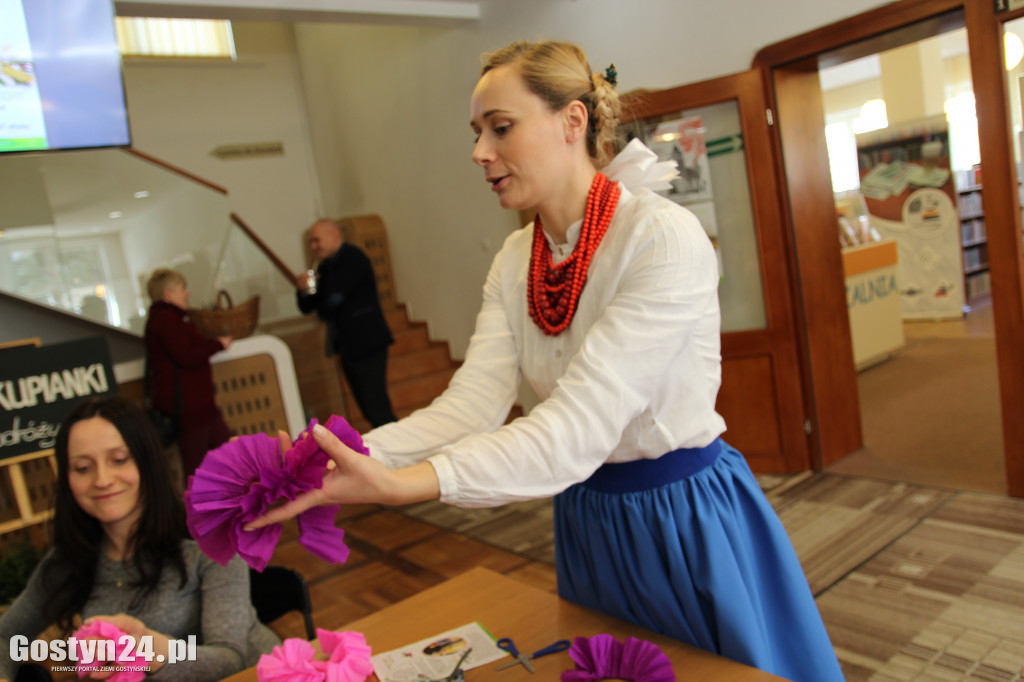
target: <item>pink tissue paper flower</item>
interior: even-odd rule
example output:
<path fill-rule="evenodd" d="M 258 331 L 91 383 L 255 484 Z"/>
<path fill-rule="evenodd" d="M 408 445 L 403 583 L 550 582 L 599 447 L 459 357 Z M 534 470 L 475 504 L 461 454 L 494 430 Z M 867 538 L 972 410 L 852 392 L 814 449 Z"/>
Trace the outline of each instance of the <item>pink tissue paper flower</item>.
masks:
<path fill-rule="evenodd" d="M 318 422 L 313 418 L 308 428 L 299 435 L 282 459 L 278 440 L 266 434 L 243 435 L 209 452 L 189 480 L 184 496 L 189 530 L 203 552 L 216 562 L 225 566 L 236 553 L 251 567 L 262 572 L 270 559 L 282 532 L 281 524 L 272 524 L 253 531 L 244 531 L 245 524 L 263 514 L 273 505 L 283 500 L 293 500 L 302 493 L 321 487 L 329 457 L 312 438 L 311 430 Z M 333 526 L 340 505 L 323 507 L 313 507 L 297 516 L 300 544 L 313 554 L 331 563 L 344 563 L 350 551 L 343 541 L 344 531 Z M 370 451 L 363 444 L 360 434 L 341 417 L 331 416 L 324 426 L 352 450 L 368 455 Z"/>
<path fill-rule="evenodd" d="M 576 664 L 576 669 L 564 671 L 561 675 L 562 682 L 594 682 L 608 678 L 631 680 L 635 682 L 674 682 L 676 678 L 669 658 L 658 646 L 650 642 L 629 637 L 623 642 L 608 634 L 600 634 L 590 638 L 577 637 L 568 653 Z"/>
<path fill-rule="evenodd" d="M 142 658 L 136 663 L 134 638 L 130 638 L 122 630 L 112 623 L 101 620 L 95 620 L 80 627 L 74 635 L 77 641 L 77 652 L 78 662 L 76 670 L 78 677 L 86 677 L 91 673 L 109 666 L 114 666 L 126 668 L 113 673 L 108 679 L 111 682 L 138 682 L 145 679 L 149 662 Z M 111 641 L 112 645 L 106 644 L 106 640 Z M 113 658 L 109 655 L 112 650 Z"/>
<path fill-rule="evenodd" d="M 363 682 L 372 674 L 371 651 L 362 633 L 351 631 L 336 632 L 317 629 L 318 642 L 328 660 L 318 660 L 313 645 L 306 640 L 295 638 L 286 639 L 281 645 L 274 648 L 271 653 L 262 655 L 257 665 L 257 678 L 259 682 Z"/>

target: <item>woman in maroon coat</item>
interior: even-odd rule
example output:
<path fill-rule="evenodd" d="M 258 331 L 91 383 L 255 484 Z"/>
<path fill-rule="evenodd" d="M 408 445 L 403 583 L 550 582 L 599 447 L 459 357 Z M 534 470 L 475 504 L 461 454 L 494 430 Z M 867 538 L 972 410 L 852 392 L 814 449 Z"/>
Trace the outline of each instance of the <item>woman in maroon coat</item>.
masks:
<path fill-rule="evenodd" d="M 210 356 L 229 347 L 232 339 L 229 335 L 213 340 L 205 338 L 187 317 L 189 292 L 184 277 L 172 269 L 157 269 L 150 277 L 147 288 L 153 303 L 150 307 L 145 329 L 145 341 L 150 382 L 152 407 L 170 415 L 178 415 L 177 439 L 186 481 L 200 463 L 207 452 L 228 441 L 231 434 L 215 401 Z"/>

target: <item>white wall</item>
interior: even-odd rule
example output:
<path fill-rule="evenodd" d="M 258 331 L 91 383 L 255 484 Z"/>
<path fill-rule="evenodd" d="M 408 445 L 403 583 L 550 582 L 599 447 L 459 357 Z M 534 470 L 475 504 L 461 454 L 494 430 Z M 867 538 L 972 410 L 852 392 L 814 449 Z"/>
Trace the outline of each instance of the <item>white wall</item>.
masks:
<path fill-rule="evenodd" d="M 758 48 L 884 3 L 873 0 L 855 0 L 841 4 L 786 0 L 770 3 L 751 0 L 641 0 L 627 5 L 619 0 L 494 0 L 484 3 L 481 22 L 462 28 L 428 29 L 299 23 L 296 36 L 324 201 L 331 216 L 378 212 L 388 226 L 398 298 L 409 305 L 413 318 L 429 321 L 433 336 L 450 341 L 454 354 L 462 355 L 471 332 L 487 267 L 506 236 L 518 226 L 516 215 L 502 211 L 470 159 L 473 138 L 469 127 L 468 99 L 479 71 L 481 53 L 517 39 L 561 39 L 577 42 L 587 50 L 595 71 L 615 62 L 621 92 L 637 88 L 662 88 L 747 70 Z"/>
<path fill-rule="evenodd" d="M 760 47 L 881 5 L 880 0 L 848 0 L 844 3 L 803 0 L 633 0 L 484 0 L 481 21 L 453 28 L 306 23 L 292 25 L 240 23 L 235 28 L 242 66 L 206 67 L 129 65 L 126 76 L 136 146 L 229 188 L 233 208 L 296 270 L 304 266 L 299 232 L 319 213 L 333 217 L 379 213 L 388 228 L 398 296 L 416 319 L 429 321 L 433 337 L 450 341 L 455 356 L 463 355 L 480 301 L 480 288 L 492 256 L 518 223 L 515 215 L 502 211 L 470 160 L 473 137 L 468 125 L 468 100 L 479 69 L 479 54 L 517 39 L 563 39 L 580 43 L 588 52 L 595 71 L 615 62 L 621 90 L 669 87 L 746 70 Z M 223 162 L 207 155 L 218 144 L 285 140 L 286 154 L 281 158 Z"/>
<path fill-rule="evenodd" d="M 300 233 L 320 215 L 318 188 L 291 24 L 236 22 L 234 28 L 238 61 L 234 63 L 126 60 L 124 74 L 133 147 L 227 189 L 230 207 L 295 271 L 302 265 L 303 244 Z M 219 146 L 282 141 L 284 155 L 223 160 L 209 153 Z"/>
<path fill-rule="evenodd" d="M 486 187 L 482 173 L 470 161 L 474 135 L 469 126 L 468 97 L 478 73 L 479 40 L 476 31 L 428 28 L 358 27 L 333 24 L 301 24 L 296 29 L 305 86 L 311 118 L 322 188 L 328 215 L 337 216 L 379 213 L 388 229 L 398 299 L 409 306 L 412 318 L 429 322 L 432 336 L 449 341 L 457 357 L 464 352 L 480 302 L 480 289 L 491 258 L 516 224 L 516 215 L 502 211 Z"/>

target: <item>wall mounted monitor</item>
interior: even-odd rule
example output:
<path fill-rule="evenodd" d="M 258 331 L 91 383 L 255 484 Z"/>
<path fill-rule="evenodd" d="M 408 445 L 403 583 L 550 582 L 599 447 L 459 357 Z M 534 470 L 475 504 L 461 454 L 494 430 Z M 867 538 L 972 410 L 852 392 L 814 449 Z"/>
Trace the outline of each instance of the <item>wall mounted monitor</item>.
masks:
<path fill-rule="evenodd" d="M 126 146 L 131 143 L 112 0 L 0 0 L 0 153 Z"/>

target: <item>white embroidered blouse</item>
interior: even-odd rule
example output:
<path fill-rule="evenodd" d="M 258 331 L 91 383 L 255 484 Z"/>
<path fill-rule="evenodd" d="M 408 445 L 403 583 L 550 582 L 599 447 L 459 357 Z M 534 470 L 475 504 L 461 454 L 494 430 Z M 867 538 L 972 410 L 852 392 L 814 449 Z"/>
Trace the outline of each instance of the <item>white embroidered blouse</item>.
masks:
<path fill-rule="evenodd" d="M 392 468 L 429 460 L 439 477 L 442 501 L 464 507 L 483 507 L 551 496 L 588 477 L 604 463 L 657 457 L 674 449 L 706 446 L 725 430 L 724 420 L 713 410 L 720 381 L 720 323 L 717 262 L 713 247 L 693 213 L 645 188 L 634 193 L 619 184 L 622 192 L 613 220 L 596 253 L 572 323 L 560 336 L 548 337 L 531 321 L 525 296 L 533 226 L 512 233 L 493 261 L 484 288 L 484 299 L 464 362 L 443 394 L 430 405 L 400 421 L 372 430 L 364 439 L 373 456 Z M 527 416 L 502 425 L 525 377 L 541 401 Z M 574 246 L 580 223 L 569 230 L 569 243 Z"/>

